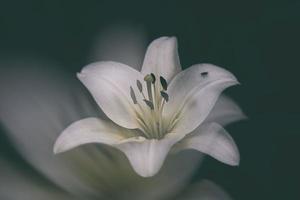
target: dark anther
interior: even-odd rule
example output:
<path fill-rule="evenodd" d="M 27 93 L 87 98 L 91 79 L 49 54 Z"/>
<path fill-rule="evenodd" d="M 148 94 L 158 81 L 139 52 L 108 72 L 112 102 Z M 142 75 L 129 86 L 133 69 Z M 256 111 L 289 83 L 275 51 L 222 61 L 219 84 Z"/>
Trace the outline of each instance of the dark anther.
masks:
<path fill-rule="evenodd" d="M 168 87 L 167 82 L 161 75 L 160 78 L 160 82 L 164 90 L 167 90 L 167 85 Z"/>
<path fill-rule="evenodd" d="M 138 79 L 136 82 L 137 82 L 137 86 L 140 92 L 142 92 L 143 88 L 141 83 Z"/>
<path fill-rule="evenodd" d="M 208 76 L 208 72 L 202 72 L 201 75 L 203 77 L 207 77 Z"/>
<path fill-rule="evenodd" d="M 152 109 L 153 111 L 154 107 L 154 106 L 152 102 L 145 99 L 144 98 L 144 103 L 145 101 L 146 105 L 150 107 L 150 109 Z"/>
<path fill-rule="evenodd" d="M 133 89 L 130 85 L 130 95 L 132 99 L 134 104 L 137 104 L 137 102 L 135 94 Z"/>
<path fill-rule="evenodd" d="M 152 73 L 150 74 L 152 78 L 152 83 L 154 84 L 156 80 L 156 78 L 154 74 Z"/>
<path fill-rule="evenodd" d="M 169 99 L 169 96 L 166 92 L 162 91 L 160 92 L 162 97 L 164 98 L 167 103 Z"/>

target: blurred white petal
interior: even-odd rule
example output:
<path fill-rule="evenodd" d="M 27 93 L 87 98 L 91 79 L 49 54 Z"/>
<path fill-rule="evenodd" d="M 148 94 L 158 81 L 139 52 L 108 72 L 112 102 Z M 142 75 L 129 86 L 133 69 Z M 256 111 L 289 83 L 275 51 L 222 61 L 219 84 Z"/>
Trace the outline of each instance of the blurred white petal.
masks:
<path fill-rule="evenodd" d="M 74 191 L 78 193 L 91 192 L 91 188 L 88 187 L 81 182 L 80 177 L 76 176 L 70 168 L 68 161 L 59 156 L 55 156 L 52 151 L 54 142 L 62 130 L 70 123 L 88 115 L 92 116 L 96 116 L 97 107 L 92 106 L 92 103 L 85 97 L 85 93 L 83 89 L 76 80 L 71 78 L 66 74 L 59 70 L 58 66 L 52 63 L 45 61 L 37 61 L 14 58 L 14 61 L 8 61 L 0 63 L 3 73 L 0 74 L 0 91 L 2 95 L 0 101 L 0 118 L 1 122 L 10 135 L 8 135 L 19 152 L 37 169 L 57 184 L 70 191 Z"/>
<path fill-rule="evenodd" d="M 207 180 L 204 180 L 193 184 L 189 187 L 188 187 L 187 191 L 185 191 L 184 195 L 180 198 L 177 200 L 232 200 L 232 198 L 219 186 L 212 182 Z"/>
<path fill-rule="evenodd" d="M 237 121 L 242 120 L 247 118 L 246 116 L 238 105 L 232 100 L 228 97 L 224 95 L 221 95 L 214 106 L 212 110 L 209 114 L 208 116 L 203 123 L 207 123 L 216 122 L 221 125 L 224 126 Z"/>
<path fill-rule="evenodd" d="M 138 70 L 140 70 L 144 56 L 145 51 L 147 46 L 146 42 L 147 42 L 146 34 L 142 26 L 136 24 L 124 23 L 120 23 L 122 24 L 117 24 L 107 27 L 102 30 L 93 42 L 94 46 L 92 48 L 91 62 L 93 62 L 101 60 L 114 61 L 126 64 Z"/>
<path fill-rule="evenodd" d="M 179 151 L 185 149 L 194 149 L 204 153 L 211 156 L 216 159 L 224 163 L 231 165 L 238 165 L 240 160 L 239 152 L 237 147 L 234 141 L 230 135 L 221 126 L 216 123 L 212 123 L 208 124 L 204 124 L 200 126 L 185 138 L 178 143 L 174 148 Z"/>
<path fill-rule="evenodd" d="M 0 195 L 1 199 L 18 200 L 22 199 L 23 200 L 43 199 L 44 200 L 75 200 L 78 198 L 73 197 L 62 191 L 56 188 L 52 187 L 46 183 L 31 177 L 30 175 L 23 173 L 18 169 L 15 168 L 12 164 L 2 160 L 0 160 L 0 173 L 1 177 L 0 182 Z"/>

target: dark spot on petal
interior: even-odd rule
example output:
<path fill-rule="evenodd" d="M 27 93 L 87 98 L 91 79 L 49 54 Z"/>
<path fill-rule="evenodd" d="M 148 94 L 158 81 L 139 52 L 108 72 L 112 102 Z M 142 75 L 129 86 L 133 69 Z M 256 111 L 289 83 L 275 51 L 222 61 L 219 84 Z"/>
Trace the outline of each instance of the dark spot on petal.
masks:
<path fill-rule="evenodd" d="M 207 77 L 208 76 L 208 72 L 202 72 L 201 75 L 203 77 Z"/>

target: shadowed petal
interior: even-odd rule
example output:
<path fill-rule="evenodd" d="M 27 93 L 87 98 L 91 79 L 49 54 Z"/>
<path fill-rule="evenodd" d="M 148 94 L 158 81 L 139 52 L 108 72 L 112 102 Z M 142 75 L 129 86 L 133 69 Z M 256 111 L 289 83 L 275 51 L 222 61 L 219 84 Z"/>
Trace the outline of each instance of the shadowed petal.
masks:
<path fill-rule="evenodd" d="M 180 200 L 231 200 L 232 198 L 219 186 L 212 182 L 208 180 L 202 180 L 202 181 L 192 184 L 184 193 L 181 198 L 177 199 Z"/>
<path fill-rule="evenodd" d="M 181 139 L 180 136 L 173 134 L 168 134 L 164 139 L 158 140 L 154 139 L 148 140 L 142 137 L 136 137 L 132 130 L 125 129 L 111 123 L 95 118 L 87 118 L 74 123 L 64 130 L 57 140 L 54 146 L 54 152 L 57 153 L 63 152 L 84 144 L 91 143 L 98 143 L 107 144 L 116 148 L 124 152 L 131 164 L 134 170 L 141 176 L 147 177 L 155 175 L 161 167 L 170 149 L 177 141 Z"/>
<path fill-rule="evenodd" d="M 146 53 L 143 64 L 141 72 L 145 75 L 148 74 L 153 73 L 157 76 L 162 76 L 168 81 L 170 81 L 177 73 L 181 71 L 181 68 L 178 54 L 177 45 L 177 39 L 174 37 L 162 37 L 153 41 L 149 46 Z"/>
<path fill-rule="evenodd" d="M 106 121 L 96 118 L 87 118 L 82 120 L 75 122 L 65 129 L 61 135 L 57 139 L 54 146 L 54 153 L 60 153 L 71 149 L 84 144 L 91 143 L 101 143 L 110 145 L 117 144 L 126 139 L 130 137 L 136 136 L 128 130 L 123 128 L 116 125 L 111 122 Z"/>
<path fill-rule="evenodd" d="M 240 160 L 239 153 L 238 149 L 234 141 L 230 135 L 219 125 L 215 123 L 211 123 L 209 124 L 204 124 L 199 127 L 176 145 L 174 147 L 177 151 L 185 149 L 194 149 L 209 155 L 222 162 L 231 165 L 238 165 Z"/>
<path fill-rule="evenodd" d="M 8 162 L 1 159 L 0 162 L 1 179 L 0 182 L 0 195 L 1 199 L 20 200 L 18 199 L 27 200 L 39 199 L 48 200 L 79 200 L 68 193 L 56 188 L 51 185 L 41 181 L 35 177 L 31 174 L 26 173 L 26 171 L 22 171 L 14 166 L 13 164 Z"/>
<path fill-rule="evenodd" d="M 132 100 L 130 96 L 130 87 L 136 87 L 136 80 L 143 80 L 142 74 L 134 69 L 126 65 L 120 63 L 112 62 L 99 62 L 97 63 L 91 64 L 83 68 L 82 72 L 78 74 L 78 77 L 88 89 L 91 93 L 94 98 L 105 114 L 113 121 L 119 125 L 128 128 L 138 128 L 139 126 L 136 120 L 136 115 L 134 105 Z"/>
<path fill-rule="evenodd" d="M 192 131 L 200 125 L 206 118 L 214 106 L 219 96 L 223 90 L 230 86 L 237 84 L 238 82 L 232 74 L 226 70 L 210 64 L 199 64 L 191 67 L 177 75 L 172 81 L 169 86 L 168 93 L 171 99 L 166 104 L 162 114 L 169 119 L 178 119 L 178 122 L 172 131 L 184 134 L 186 134 Z"/>

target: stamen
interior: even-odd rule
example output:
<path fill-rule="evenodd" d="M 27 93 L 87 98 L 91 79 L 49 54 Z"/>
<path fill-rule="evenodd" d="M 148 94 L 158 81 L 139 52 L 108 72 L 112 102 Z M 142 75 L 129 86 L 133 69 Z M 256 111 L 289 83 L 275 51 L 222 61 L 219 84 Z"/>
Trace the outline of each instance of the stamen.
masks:
<path fill-rule="evenodd" d="M 138 90 L 141 94 L 146 105 L 146 107 L 142 105 L 140 101 L 136 98 L 141 96 L 136 96 L 134 89 L 130 86 L 130 95 L 134 104 L 138 104 L 137 105 L 136 109 L 137 119 L 146 138 L 163 138 L 167 130 L 166 128 L 175 126 L 176 124 L 173 119 L 170 123 L 164 121 L 162 114 L 163 112 L 164 106 L 169 100 L 169 96 L 167 92 L 168 84 L 164 77 L 160 76 L 160 83 L 155 81 L 157 77 L 153 73 L 149 73 L 143 78 L 146 83 L 146 90 L 140 80 L 136 80 L 136 85 Z M 147 94 L 145 94 L 147 89 Z M 150 109 L 145 108 L 149 107 Z"/>
<path fill-rule="evenodd" d="M 134 104 L 137 104 L 137 100 L 133 89 L 130 85 L 130 95 L 132 99 Z"/>
<path fill-rule="evenodd" d="M 163 97 L 166 102 L 168 102 L 169 98 L 169 96 L 166 92 L 162 91 L 160 92 L 162 97 Z"/>
<path fill-rule="evenodd" d="M 147 85 L 147 89 L 149 101 L 153 102 L 152 90 L 151 83 L 153 83 L 154 80 L 152 75 L 149 74 L 145 76 L 144 79 L 145 80 Z"/>
<path fill-rule="evenodd" d="M 149 101 L 153 102 L 152 91 L 151 83 L 149 82 L 147 82 L 147 89 Z"/>
<path fill-rule="evenodd" d="M 143 101 L 145 102 L 147 106 L 149 106 L 152 111 L 154 108 L 154 106 L 152 102 L 145 99 Z"/>
<path fill-rule="evenodd" d="M 160 77 L 160 81 L 161 85 L 164 90 L 167 90 L 168 85 L 166 80 L 161 76 Z"/>

